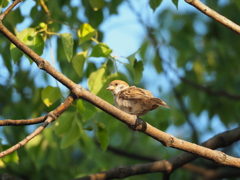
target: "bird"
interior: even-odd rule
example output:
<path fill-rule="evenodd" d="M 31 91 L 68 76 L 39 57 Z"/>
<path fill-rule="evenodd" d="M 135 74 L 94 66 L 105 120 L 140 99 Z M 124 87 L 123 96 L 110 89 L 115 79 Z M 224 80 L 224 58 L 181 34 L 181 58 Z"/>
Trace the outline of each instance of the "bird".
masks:
<path fill-rule="evenodd" d="M 114 97 L 114 102 L 116 107 L 125 112 L 132 115 L 136 115 L 137 117 L 142 116 L 146 114 L 150 111 L 162 106 L 166 108 L 170 109 L 164 101 L 158 98 L 155 98 L 150 91 L 134 86 L 130 86 L 125 82 L 121 80 L 115 80 L 111 82 L 107 88 L 107 90 L 110 90 Z"/>

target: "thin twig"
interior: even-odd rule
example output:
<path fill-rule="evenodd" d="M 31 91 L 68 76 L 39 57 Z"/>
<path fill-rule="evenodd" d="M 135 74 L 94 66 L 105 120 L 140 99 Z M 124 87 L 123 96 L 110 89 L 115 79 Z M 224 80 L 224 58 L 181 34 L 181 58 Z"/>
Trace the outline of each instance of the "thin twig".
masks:
<path fill-rule="evenodd" d="M 47 115 L 46 115 L 44 116 L 43 116 L 35 118 L 30 119 L 14 120 L 9 119 L 1 120 L 0 121 L 0 126 L 19 126 L 28 125 L 37 124 L 43 122 L 47 119 Z"/>
<path fill-rule="evenodd" d="M 135 175 L 158 172 L 165 172 L 165 177 L 176 169 L 196 159 L 199 156 L 193 155 L 194 154 L 184 152 L 168 160 L 164 160 L 158 161 L 151 163 L 146 163 L 138 164 L 130 166 L 124 166 L 116 167 L 112 169 L 106 171 L 93 174 L 79 178 L 74 179 L 77 180 L 87 180 L 92 179 L 105 180 L 119 178 L 123 178 Z M 240 139 L 240 128 L 237 128 L 232 130 L 221 133 L 213 137 L 201 144 L 203 146 L 213 149 L 217 149 L 217 148 L 229 146 L 232 143 Z"/>
<path fill-rule="evenodd" d="M 75 83 L 51 66 L 50 63 L 39 56 L 22 42 L 15 37 L 1 22 L 0 24 L 0 32 L 5 36 L 22 51 L 29 56 L 32 60 L 36 62 L 37 66 L 41 69 L 45 71 L 68 88 L 69 88 L 74 98 L 81 98 L 85 100 L 98 107 L 110 115 L 114 117 L 131 127 L 132 127 L 132 130 L 136 130 L 141 132 L 155 139 L 160 142 L 165 146 L 174 148 L 182 150 L 195 155 L 194 157 L 200 156 L 211 160 L 220 164 L 237 167 L 240 167 L 240 159 L 229 156 L 219 151 L 210 150 L 210 149 L 191 143 L 178 139 L 169 134 L 163 132 L 140 119 L 133 115 L 128 114 L 118 109 L 102 99 L 86 90 L 79 85 Z M 224 142 L 227 143 L 228 141 Z"/>
<path fill-rule="evenodd" d="M 172 66 L 169 62 L 163 59 L 159 53 L 158 55 L 160 60 L 161 60 L 170 67 L 179 79 L 195 88 L 203 91 L 208 94 L 218 96 L 222 96 L 229 99 L 239 101 L 240 99 L 240 95 L 232 94 L 224 90 L 213 90 L 208 87 L 205 87 L 194 82 L 190 80 L 185 77 L 180 76 L 177 71 Z M 194 6 L 199 9 L 203 10 L 203 13 L 208 12 L 210 17 L 211 17 L 239 34 L 240 34 L 240 29 L 239 25 L 236 24 L 229 20 L 228 19 L 212 10 L 198 0 L 184 0 L 188 3 Z M 151 30 L 151 28 L 144 24 L 143 20 L 141 18 L 141 14 L 137 12 L 129 1 L 127 1 L 129 6 L 134 13 L 135 13 L 140 24 L 147 28 L 146 29 L 148 36 L 156 50 L 157 53 L 159 51 L 158 46 L 159 44 L 155 38 Z"/>
<path fill-rule="evenodd" d="M 186 2 L 187 3 L 193 6 L 206 15 L 215 20 L 221 24 L 225 26 L 235 32 L 235 33 L 240 34 L 240 26 L 223 16 L 218 13 L 207 6 L 198 0 L 185 0 Z"/>
<path fill-rule="evenodd" d="M 47 18 L 49 22 L 51 18 L 50 12 L 44 1 L 45 0 L 40 0 L 40 4 L 43 9 L 47 15 Z"/>
<path fill-rule="evenodd" d="M 37 129 L 36 128 L 34 132 L 29 135 L 24 139 L 13 146 L 9 148 L 4 151 L 0 152 L 0 158 L 5 156 L 13 152 L 14 151 L 15 151 L 23 146 L 29 141 L 35 137 L 37 135 L 42 132 L 45 127 L 50 123 L 55 120 L 55 119 L 50 116 L 48 116 L 44 123 L 39 127 Z"/>
<path fill-rule="evenodd" d="M 55 120 L 70 106 L 75 99 L 75 96 L 71 94 L 64 100 L 64 101 L 62 104 L 57 107 L 57 108 L 46 115 L 47 118 L 46 119 L 42 125 L 34 130 L 33 132 L 24 139 L 11 147 L 1 152 L 0 153 L 0 158 L 5 156 L 15 151 L 23 146 L 32 139 L 44 130 L 48 125 L 49 124 Z"/>
<path fill-rule="evenodd" d="M 16 5 L 22 1 L 23 0 L 16 0 L 3 12 L 0 16 L 0 21 L 2 21 L 7 15 Z"/>

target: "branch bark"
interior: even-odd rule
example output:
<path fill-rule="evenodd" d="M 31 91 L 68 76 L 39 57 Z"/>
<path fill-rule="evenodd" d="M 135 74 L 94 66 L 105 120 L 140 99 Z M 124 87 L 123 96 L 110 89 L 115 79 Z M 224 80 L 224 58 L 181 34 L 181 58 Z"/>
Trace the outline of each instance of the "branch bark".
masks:
<path fill-rule="evenodd" d="M 75 99 L 74 95 L 69 95 L 61 105 L 59 106 L 54 110 L 50 112 L 46 115 L 46 119 L 42 125 L 36 129 L 29 135 L 24 139 L 13 146 L 1 152 L 0 153 L 0 158 L 5 156 L 20 148 L 25 145 L 25 144 L 36 136 L 44 130 L 48 125 L 49 124 L 55 120 L 70 106 Z"/>
<path fill-rule="evenodd" d="M 107 171 L 101 172 L 94 174 L 75 179 L 76 180 L 104 180 L 118 178 L 120 179 L 131 176 L 136 175 L 148 173 L 161 172 L 165 172 L 165 174 L 169 174 L 171 173 L 176 169 L 198 158 L 199 157 L 193 154 L 184 152 L 175 157 L 168 160 L 164 160 L 158 161 L 152 163 L 148 163 L 138 164 L 130 166 L 120 166 Z M 215 136 L 201 144 L 201 145 L 211 149 L 215 149 L 228 146 L 234 142 L 240 139 L 240 128 L 235 128 L 235 129 L 221 133 Z"/>
<path fill-rule="evenodd" d="M 218 13 L 207 6 L 198 0 L 185 0 L 186 2 L 187 3 L 193 6 L 200 11 L 211 18 L 215 20 L 221 24 L 225 26 L 233 31 L 238 34 L 240 34 L 240 26 L 223 16 Z"/>
<path fill-rule="evenodd" d="M 22 1 L 23 0 L 16 0 L 3 12 L 0 16 L 0 21 L 2 21 L 7 15 L 16 5 Z"/>
<path fill-rule="evenodd" d="M 93 94 L 86 90 L 80 85 L 76 84 L 61 73 L 51 66 L 49 62 L 43 59 L 27 46 L 19 40 L 0 22 L 0 32 L 6 37 L 35 62 L 39 68 L 45 71 L 65 86 L 73 93 L 75 97 L 83 99 L 91 103 L 129 126 L 134 130 L 140 131 L 162 143 L 165 146 L 175 148 L 191 153 L 198 155 L 222 164 L 231 166 L 240 167 L 240 159 L 229 156 L 223 153 L 218 151 L 214 151 L 204 147 L 178 139 L 169 134 L 163 132 L 154 127 L 133 115 L 128 114 L 120 110 Z"/>
<path fill-rule="evenodd" d="M 158 172 L 161 168 L 166 169 L 163 171 L 172 172 L 176 168 L 182 166 L 183 162 L 187 162 L 191 159 L 197 158 L 199 156 L 209 159 L 220 164 L 236 167 L 240 167 L 240 159 L 229 156 L 222 152 L 213 150 L 191 143 L 178 139 L 167 133 L 161 131 L 140 119 L 135 116 L 126 113 L 120 110 L 93 94 L 86 90 L 80 85 L 76 84 L 61 73 L 51 66 L 49 62 L 43 59 L 27 46 L 19 40 L 0 22 L 0 32 L 14 44 L 23 52 L 31 58 L 37 65 L 41 69 L 45 71 L 70 90 L 72 94 L 68 97 L 72 100 L 69 100 L 70 104 L 64 103 L 57 108 L 55 112 L 51 112 L 42 126 L 35 130 L 34 132 L 21 142 L 13 147 L 10 151 L 15 150 L 25 144 L 31 139 L 42 131 L 48 124 L 56 119 L 71 103 L 75 98 L 80 98 L 85 100 L 89 102 L 131 127 L 131 129 L 139 131 L 155 139 L 163 144 L 164 146 L 178 149 L 189 152 L 184 156 L 177 157 L 168 161 L 155 162 L 154 164 L 148 164 L 146 168 L 139 165 L 129 166 L 130 170 L 138 172 L 139 174 L 153 172 Z M 6 155 L 6 152 L 2 152 L 0 155 L 2 156 Z M 120 172 L 122 172 L 123 168 L 119 168 Z M 176 162 L 173 167 L 172 162 Z M 189 153 L 196 154 L 191 156 Z M 239 128 L 237 133 L 235 133 L 239 135 Z M 238 138 L 234 140 L 239 140 L 239 136 Z"/>
<path fill-rule="evenodd" d="M 0 126 L 19 126 L 28 125 L 37 124 L 43 122 L 47 119 L 47 115 L 46 115 L 44 116 L 43 116 L 35 118 L 29 119 L 15 120 L 9 119 L 1 120 L 0 122 Z"/>

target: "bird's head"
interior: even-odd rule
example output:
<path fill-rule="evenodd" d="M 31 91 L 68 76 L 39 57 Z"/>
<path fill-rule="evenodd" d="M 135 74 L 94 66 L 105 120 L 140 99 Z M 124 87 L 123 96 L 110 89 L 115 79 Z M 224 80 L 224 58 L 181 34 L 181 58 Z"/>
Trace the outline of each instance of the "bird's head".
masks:
<path fill-rule="evenodd" d="M 129 87 L 129 85 L 125 82 L 121 80 L 115 80 L 111 82 L 107 88 L 107 90 L 110 90 L 114 96 L 115 95 L 119 93 L 119 92 Z"/>

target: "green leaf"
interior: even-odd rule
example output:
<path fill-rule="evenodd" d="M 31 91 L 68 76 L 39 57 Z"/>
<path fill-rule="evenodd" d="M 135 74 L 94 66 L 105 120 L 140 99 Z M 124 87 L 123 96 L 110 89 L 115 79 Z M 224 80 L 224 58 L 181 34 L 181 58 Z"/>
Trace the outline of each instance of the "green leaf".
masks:
<path fill-rule="evenodd" d="M 133 66 L 134 70 L 134 84 L 138 84 L 140 81 L 142 77 L 142 73 L 144 69 L 143 61 L 136 61 L 135 59 L 134 68 Z"/>
<path fill-rule="evenodd" d="M 84 24 L 80 26 L 80 32 L 79 30 L 78 35 L 80 39 L 80 44 L 84 43 L 84 42 L 89 40 L 94 36 L 96 35 L 96 30 L 91 27 L 92 26 L 86 23 L 84 23 Z"/>
<path fill-rule="evenodd" d="M 147 41 L 145 41 L 141 46 L 139 50 L 140 57 L 143 59 L 147 59 L 147 57 L 145 57 L 147 54 L 147 52 L 149 48 L 149 42 Z"/>
<path fill-rule="evenodd" d="M 15 45 L 11 43 L 10 47 L 10 51 L 12 59 L 13 59 L 14 63 L 18 62 L 23 55 L 22 51 L 18 49 Z"/>
<path fill-rule="evenodd" d="M 73 121 L 74 117 L 76 114 L 76 113 L 68 111 L 65 111 L 57 120 L 55 124 L 55 133 L 58 135 L 60 135 L 65 133 L 69 131 L 71 127 L 71 125 Z"/>
<path fill-rule="evenodd" d="M 67 58 L 68 62 L 70 62 L 73 55 L 73 46 L 74 42 L 71 34 L 69 33 L 62 33 L 64 34 L 60 34 L 60 38 L 61 38 L 63 45 L 65 54 Z"/>
<path fill-rule="evenodd" d="M 101 89 L 100 90 L 97 95 L 102 98 L 106 101 L 112 103 L 113 101 L 113 97 L 111 92 L 107 90 L 106 89 L 110 82 L 117 79 L 122 79 L 126 81 L 127 79 L 125 75 L 119 73 L 115 73 L 110 75 L 106 77 L 105 76 L 105 81 L 103 81 L 103 85 Z"/>
<path fill-rule="evenodd" d="M 49 107 L 50 106 L 60 98 L 61 94 L 60 89 L 57 87 L 47 86 L 46 88 L 42 90 L 42 99 L 45 105 Z"/>
<path fill-rule="evenodd" d="M 80 77 L 82 77 L 83 67 L 84 69 L 84 64 L 86 59 L 87 53 L 87 51 L 83 52 L 81 52 L 75 55 L 72 60 L 72 64 L 74 69 Z"/>
<path fill-rule="evenodd" d="M 175 8 L 178 9 L 178 0 L 172 0 L 173 4 L 177 7 Z"/>
<path fill-rule="evenodd" d="M 9 1 L 10 0 L 0 0 L 0 7 L 6 7 L 8 5 Z"/>
<path fill-rule="evenodd" d="M 96 71 L 90 74 L 88 81 L 88 87 L 90 91 L 94 94 L 97 94 L 102 88 L 104 84 L 106 72 L 106 66 L 105 64 L 103 65 Z"/>
<path fill-rule="evenodd" d="M 96 111 L 95 105 L 94 107 L 91 103 L 85 102 L 87 101 L 78 100 L 77 103 L 77 109 L 80 114 L 81 114 L 82 120 L 84 122 L 90 119 L 95 115 Z"/>
<path fill-rule="evenodd" d="M 159 7 L 162 2 L 162 0 L 150 0 L 149 2 L 150 6 L 153 10 L 154 12 L 158 6 Z"/>
<path fill-rule="evenodd" d="M 110 55 L 112 51 L 107 45 L 103 43 L 100 43 L 94 46 L 90 56 L 95 57 L 106 57 Z"/>
<path fill-rule="evenodd" d="M 109 139 L 108 131 L 104 124 L 96 121 L 95 122 L 97 126 L 97 136 L 100 144 L 103 151 L 106 151 L 107 147 L 108 147 Z"/>
<path fill-rule="evenodd" d="M 91 6 L 92 6 L 94 11 L 96 11 L 102 8 L 103 7 L 105 2 L 103 1 L 105 0 L 91 0 L 89 1 Z"/>
<path fill-rule="evenodd" d="M 161 64 L 161 59 L 158 59 L 160 58 L 156 55 L 153 61 L 155 67 L 158 73 L 161 73 L 163 71 L 162 62 Z"/>
<path fill-rule="evenodd" d="M 12 68 L 11 55 L 9 47 L 6 45 L 5 47 L 0 50 L 0 52 L 2 56 L 3 60 L 4 58 L 4 63 L 10 74 L 12 74 L 13 70 Z"/>
<path fill-rule="evenodd" d="M 79 141 L 81 146 L 81 150 L 84 152 L 87 157 L 92 159 L 96 151 L 96 145 L 93 139 L 94 138 L 92 138 L 87 135 L 86 134 L 84 130 L 81 135 L 81 137 Z"/>
<path fill-rule="evenodd" d="M 16 37 L 31 49 L 37 53 L 38 55 L 42 55 L 44 47 L 44 41 L 41 35 L 38 34 L 34 28 L 28 28 L 18 33 Z M 20 53 L 19 51 L 21 50 L 15 50 L 18 49 L 14 44 L 11 44 L 10 46 L 12 58 L 13 58 L 14 62 L 17 62 L 20 58 L 22 56 L 22 52 Z"/>
<path fill-rule="evenodd" d="M 128 56 L 127 58 L 131 66 L 134 66 L 135 59 L 135 55 L 139 52 L 138 51 Z"/>
<path fill-rule="evenodd" d="M 81 136 L 81 132 L 82 128 L 80 123 L 78 119 L 78 115 L 77 117 L 76 115 L 72 123 L 71 128 L 65 135 L 62 140 L 61 143 L 61 148 L 65 148 L 71 145 L 78 140 Z"/>

